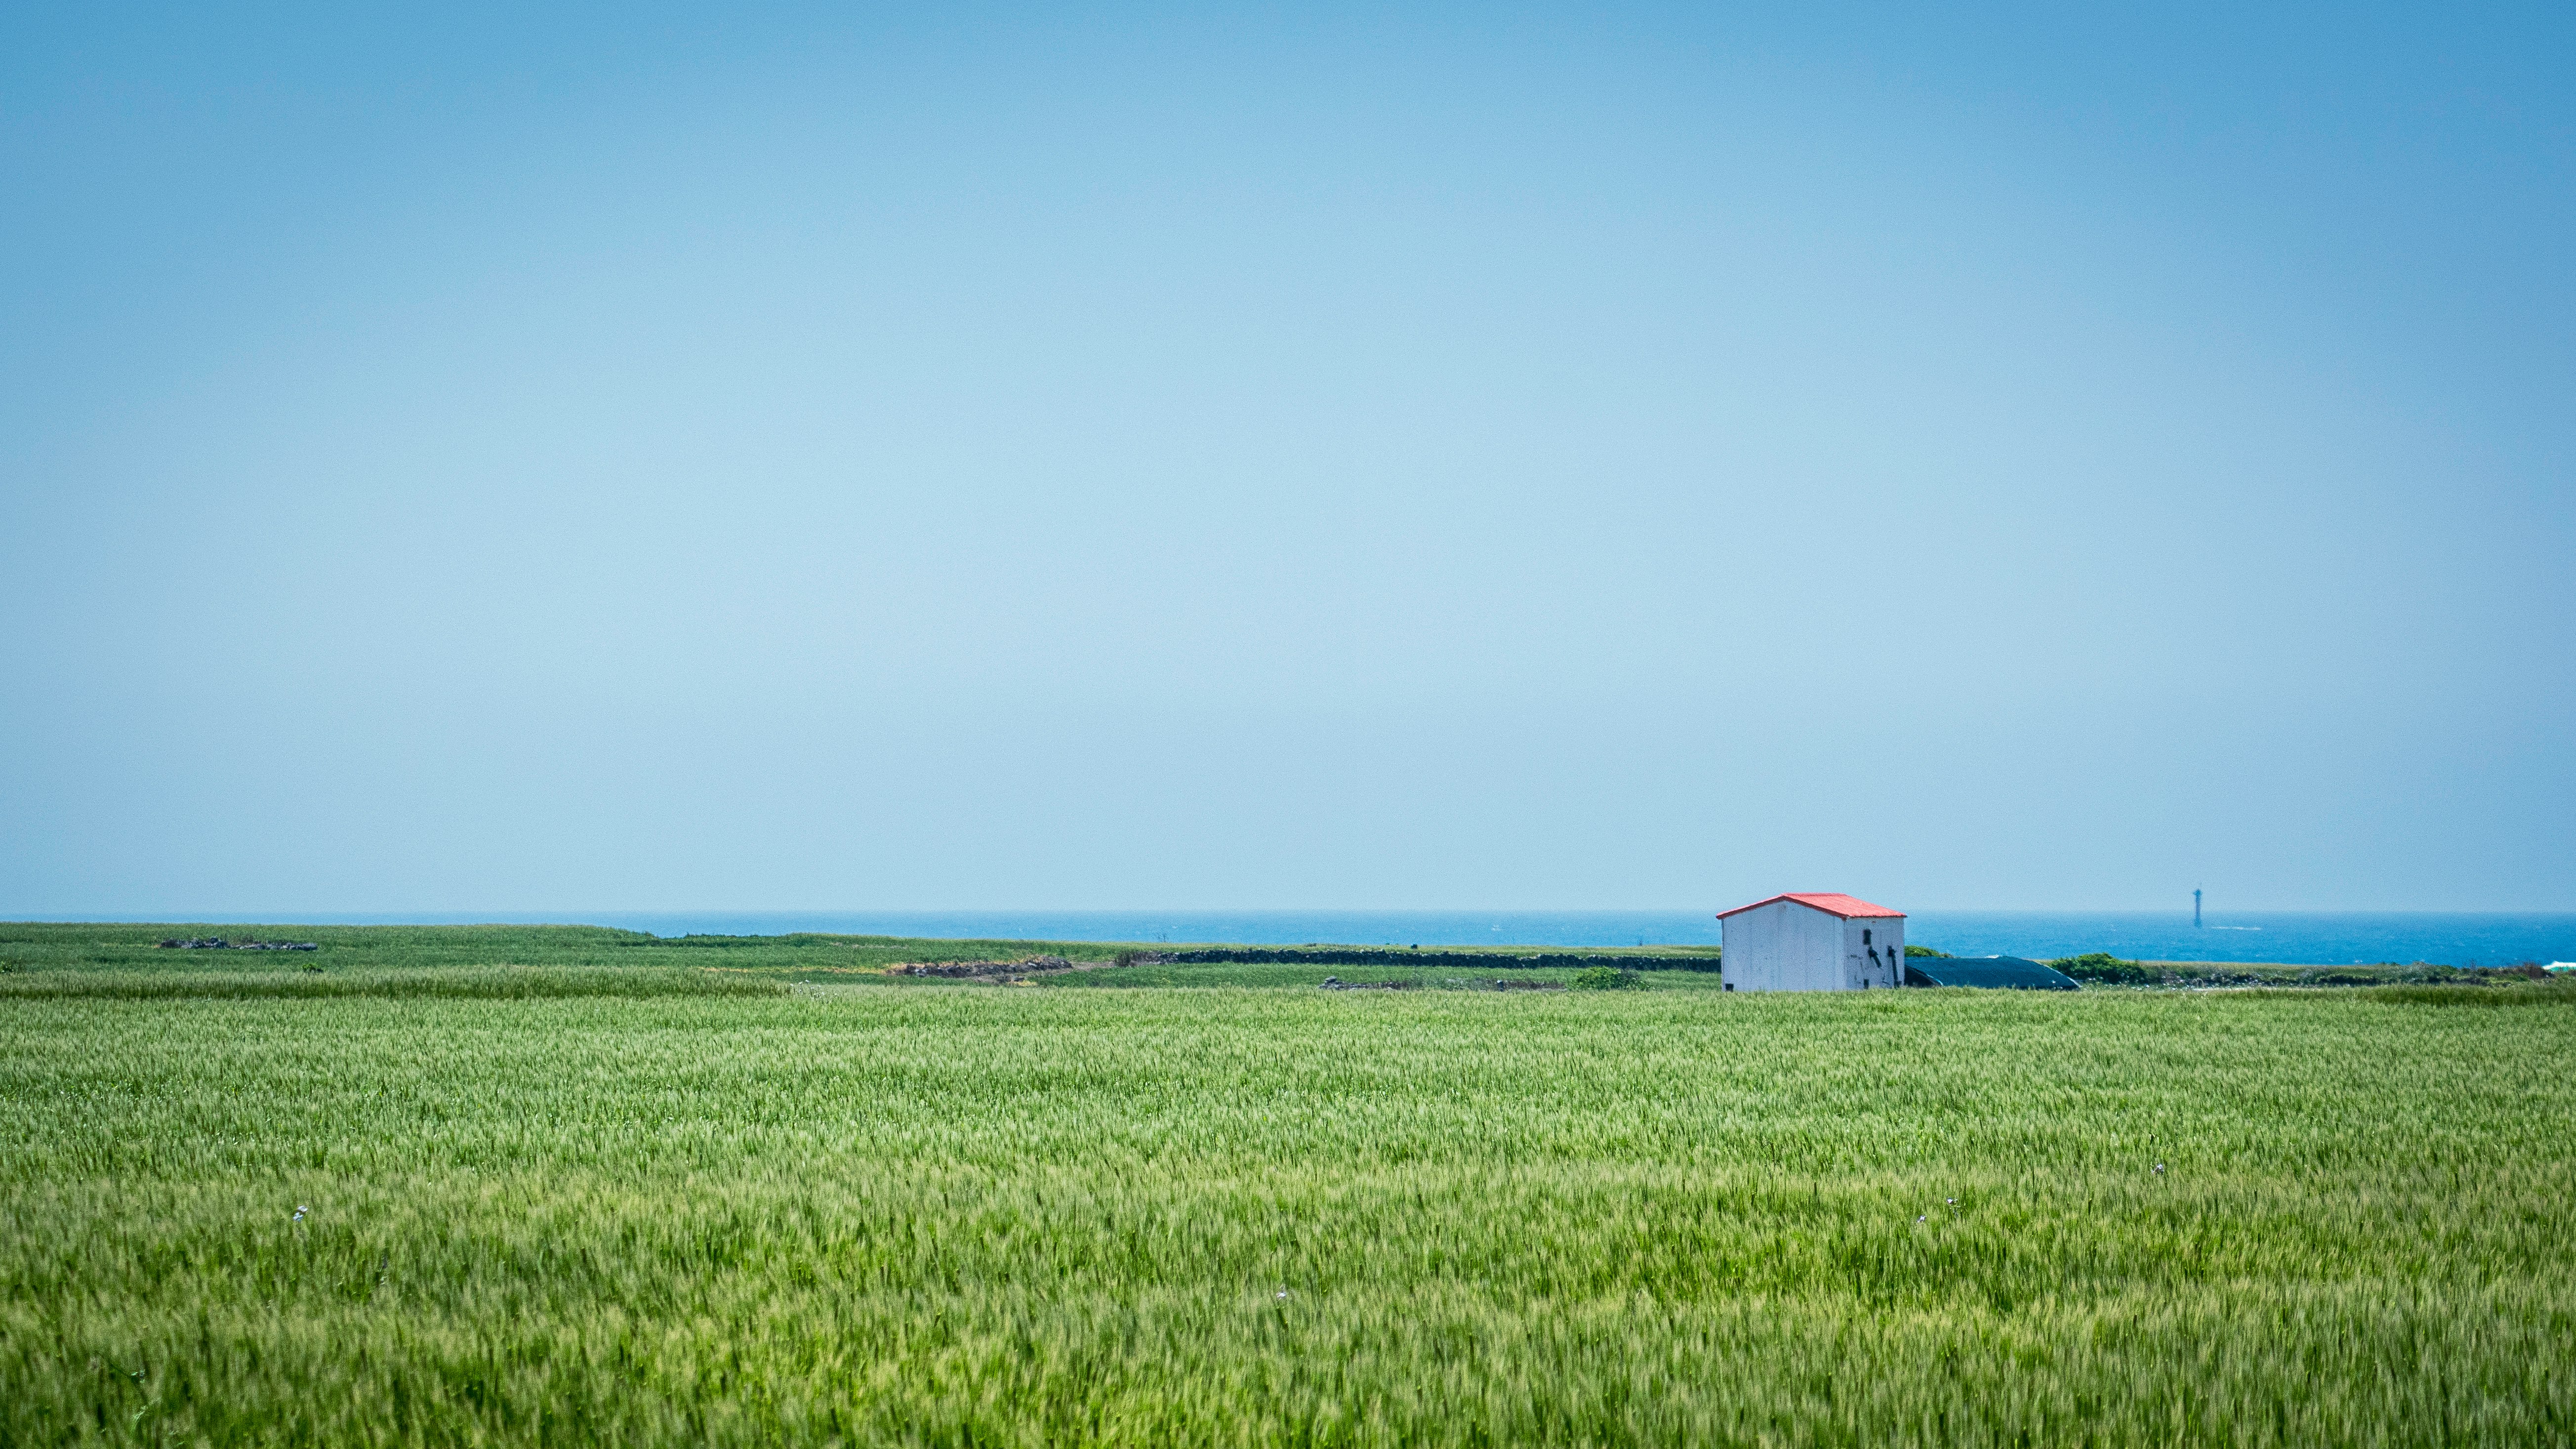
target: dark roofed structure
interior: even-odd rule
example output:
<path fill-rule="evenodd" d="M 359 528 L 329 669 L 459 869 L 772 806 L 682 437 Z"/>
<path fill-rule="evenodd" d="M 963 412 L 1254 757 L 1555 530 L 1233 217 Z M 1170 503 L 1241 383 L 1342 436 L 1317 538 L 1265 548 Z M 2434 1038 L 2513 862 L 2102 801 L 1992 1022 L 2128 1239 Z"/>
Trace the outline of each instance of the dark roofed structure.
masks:
<path fill-rule="evenodd" d="M 2080 990 L 2080 984 L 2072 978 L 2044 964 L 2020 958 L 1995 956 L 1979 958 L 1934 957 L 1911 957 L 1906 960 L 1906 985 L 2045 990 Z"/>

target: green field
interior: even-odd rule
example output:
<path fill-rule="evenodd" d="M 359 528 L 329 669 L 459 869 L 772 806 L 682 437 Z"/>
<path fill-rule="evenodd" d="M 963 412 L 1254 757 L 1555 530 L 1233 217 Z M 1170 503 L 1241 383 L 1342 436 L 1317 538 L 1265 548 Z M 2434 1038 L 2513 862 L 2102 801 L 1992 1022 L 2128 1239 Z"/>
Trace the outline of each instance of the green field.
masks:
<path fill-rule="evenodd" d="M 0 1443 L 302 1444 L 2375 1443 L 2566 1444 L 2576 1431 L 2576 993 L 2557 986 L 1743 997 L 1667 972 L 1633 992 L 1316 992 L 1310 967 L 1110 968 L 1060 984 L 1225 982 L 1201 989 L 1022 989 L 876 975 L 891 961 L 1029 954 L 1041 945 L 809 937 L 696 945 L 590 930 L 15 926 L 0 943 Z M 150 941 L 191 931 L 320 941 L 312 954 L 154 951 Z"/>

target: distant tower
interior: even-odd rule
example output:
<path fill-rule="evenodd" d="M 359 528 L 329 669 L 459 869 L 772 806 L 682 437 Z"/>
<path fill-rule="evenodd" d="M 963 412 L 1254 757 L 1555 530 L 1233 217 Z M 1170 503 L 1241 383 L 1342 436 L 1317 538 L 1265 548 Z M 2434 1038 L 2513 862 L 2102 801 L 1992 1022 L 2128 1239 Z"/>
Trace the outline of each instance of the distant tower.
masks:
<path fill-rule="evenodd" d="M 2194 923 L 2196 929 L 2202 926 L 2201 907 L 2202 889 L 2195 888 L 2194 894 Z"/>

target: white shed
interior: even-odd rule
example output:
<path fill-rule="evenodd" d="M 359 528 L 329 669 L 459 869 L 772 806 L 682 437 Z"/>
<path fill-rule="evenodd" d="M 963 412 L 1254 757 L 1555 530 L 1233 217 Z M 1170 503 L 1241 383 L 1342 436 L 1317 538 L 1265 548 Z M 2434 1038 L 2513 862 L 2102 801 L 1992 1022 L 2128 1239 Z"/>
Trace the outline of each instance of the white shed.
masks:
<path fill-rule="evenodd" d="M 1805 990 L 1840 991 L 1898 987 L 1904 980 L 1904 914 L 1840 893 L 1786 893 L 1719 914 L 1722 934 L 1721 975 L 1727 989 L 1748 991 Z"/>

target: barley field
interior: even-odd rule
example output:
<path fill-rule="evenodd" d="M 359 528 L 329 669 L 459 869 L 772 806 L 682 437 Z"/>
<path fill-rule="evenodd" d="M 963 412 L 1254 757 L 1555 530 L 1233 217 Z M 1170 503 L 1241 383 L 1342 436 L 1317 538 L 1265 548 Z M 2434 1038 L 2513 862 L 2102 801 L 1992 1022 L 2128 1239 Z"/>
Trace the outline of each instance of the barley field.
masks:
<path fill-rule="evenodd" d="M 15 1444 L 2562 1444 L 2576 1427 L 2576 998 L 2554 987 L 1749 997 L 1649 980 L 1647 991 L 1326 993 L 1301 983 L 1072 991 L 884 978 L 883 963 L 1031 943 L 664 943 L 525 931 L 305 931 L 307 957 L 155 950 L 152 927 L 0 927 L 0 1442 Z"/>

